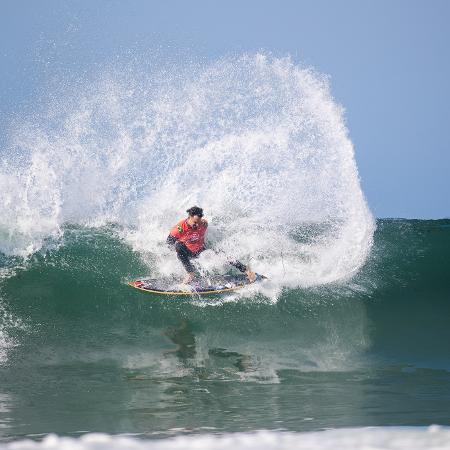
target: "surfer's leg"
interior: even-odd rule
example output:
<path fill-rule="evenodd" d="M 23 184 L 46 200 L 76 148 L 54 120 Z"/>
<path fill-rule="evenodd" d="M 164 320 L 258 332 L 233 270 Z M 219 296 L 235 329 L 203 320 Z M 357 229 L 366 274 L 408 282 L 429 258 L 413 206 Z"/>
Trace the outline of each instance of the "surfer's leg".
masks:
<path fill-rule="evenodd" d="M 188 273 L 194 273 L 195 271 L 193 266 L 190 261 L 190 258 L 196 256 L 192 254 L 183 243 L 179 242 L 177 242 L 175 246 L 175 251 L 176 249 L 178 259 L 179 259 Z"/>

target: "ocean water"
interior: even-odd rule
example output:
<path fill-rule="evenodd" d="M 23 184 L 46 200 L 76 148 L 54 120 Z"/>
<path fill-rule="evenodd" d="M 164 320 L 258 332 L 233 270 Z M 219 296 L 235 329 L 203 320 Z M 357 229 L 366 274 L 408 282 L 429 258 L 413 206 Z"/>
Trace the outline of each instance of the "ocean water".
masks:
<path fill-rule="evenodd" d="M 0 448 L 321 448 L 392 448 L 449 448 L 450 405 L 450 220 L 374 219 L 364 198 L 342 108 L 333 101 L 327 78 L 290 60 L 258 54 L 224 59 L 210 64 L 122 71 L 109 69 L 87 81 L 60 89 L 40 112 L 11 124 L 0 166 Z M 233 294 L 207 297 L 163 298 L 131 289 L 126 282 L 144 276 L 184 275 L 178 261 L 164 243 L 169 229 L 191 204 L 201 204 L 209 220 L 208 246 L 218 252 L 206 251 L 198 260 L 201 273 L 220 273 L 231 270 L 225 260 L 237 257 L 269 280 Z"/>

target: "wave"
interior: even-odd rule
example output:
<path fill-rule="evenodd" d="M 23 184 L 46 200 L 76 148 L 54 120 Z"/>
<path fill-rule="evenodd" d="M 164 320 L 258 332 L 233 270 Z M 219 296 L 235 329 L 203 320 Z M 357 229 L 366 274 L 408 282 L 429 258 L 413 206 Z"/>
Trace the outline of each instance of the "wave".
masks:
<path fill-rule="evenodd" d="M 155 368 L 156 376 L 192 374 L 208 365 L 211 376 L 277 383 L 279 370 L 320 371 L 346 371 L 387 362 L 406 366 L 448 368 L 445 344 L 449 339 L 447 323 L 448 271 L 443 250 L 448 247 L 448 222 L 380 220 L 376 225 L 361 191 L 353 150 L 345 125 L 342 108 L 333 101 L 326 77 L 286 59 L 259 54 L 222 59 L 209 64 L 154 69 L 143 73 L 139 66 L 123 71 L 113 68 L 71 89 L 59 89 L 43 113 L 14 126 L 0 165 L 0 185 L 4 194 L 0 203 L 0 310 L 5 318 L 0 329 L 1 358 L 4 364 L 17 359 L 94 361 L 107 356 L 129 370 L 152 362 L 147 355 L 160 350 L 148 342 L 150 334 L 160 344 L 161 336 L 177 348 L 183 363 Z M 224 257 L 206 251 L 198 261 L 205 271 L 228 271 L 227 259 L 236 257 L 270 278 L 267 284 L 234 296 L 169 303 L 131 291 L 124 282 L 143 276 L 182 275 L 182 267 L 164 243 L 170 226 L 194 203 L 202 205 L 210 221 L 209 244 Z M 131 326 L 134 341 L 122 344 Z M 91 340 L 98 341 L 102 351 L 92 352 Z M 412 349 L 410 343 L 420 333 L 420 343 Z M 28 338 L 33 351 L 21 344 Z M 64 331 L 54 336 L 55 326 Z M 99 333 L 110 337 L 103 343 Z M 69 331 L 74 323 L 78 332 Z"/>

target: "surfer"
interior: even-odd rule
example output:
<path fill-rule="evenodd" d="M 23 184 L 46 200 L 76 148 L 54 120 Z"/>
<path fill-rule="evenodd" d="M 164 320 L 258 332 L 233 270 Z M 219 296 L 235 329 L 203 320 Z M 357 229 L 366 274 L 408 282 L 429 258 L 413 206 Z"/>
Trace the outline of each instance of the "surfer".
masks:
<path fill-rule="evenodd" d="M 203 209 L 197 206 L 193 206 L 187 210 L 188 217 L 178 222 L 171 230 L 166 242 L 175 249 L 178 258 L 181 262 L 186 270 L 187 274 L 183 282 L 188 283 L 192 282 L 195 277 L 195 270 L 190 260 L 199 256 L 201 252 L 205 250 L 205 236 L 208 226 L 208 222 L 203 217 Z M 238 261 L 229 261 L 229 263 L 240 271 L 246 274 L 249 281 L 252 282 L 256 280 L 256 274 L 250 270 L 251 269 Z"/>

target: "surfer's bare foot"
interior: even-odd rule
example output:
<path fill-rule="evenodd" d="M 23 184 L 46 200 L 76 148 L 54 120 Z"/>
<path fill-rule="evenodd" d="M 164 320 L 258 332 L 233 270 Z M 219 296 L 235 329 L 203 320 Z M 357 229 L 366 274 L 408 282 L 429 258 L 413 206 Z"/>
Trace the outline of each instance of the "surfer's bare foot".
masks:
<path fill-rule="evenodd" d="M 183 278 L 183 283 L 186 284 L 188 284 L 192 282 L 195 278 L 195 274 L 193 273 L 188 273 L 184 279 Z"/>
<path fill-rule="evenodd" d="M 249 282 L 253 283 L 256 279 L 256 273 L 251 271 L 252 270 L 247 270 L 246 273 L 247 277 L 249 281 Z"/>

